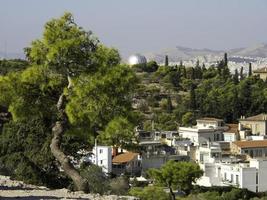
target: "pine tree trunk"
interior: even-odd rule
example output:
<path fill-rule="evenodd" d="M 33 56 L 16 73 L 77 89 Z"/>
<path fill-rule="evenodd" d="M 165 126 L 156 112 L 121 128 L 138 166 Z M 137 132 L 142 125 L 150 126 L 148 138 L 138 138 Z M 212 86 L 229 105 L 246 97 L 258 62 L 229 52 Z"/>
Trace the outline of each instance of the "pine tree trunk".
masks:
<path fill-rule="evenodd" d="M 64 135 L 65 129 L 66 126 L 68 121 L 67 118 L 65 111 L 65 104 L 66 98 L 64 94 L 61 94 L 58 101 L 57 106 L 59 116 L 59 120 L 57 121 L 56 122 L 52 129 L 53 137 L 50 146 L 51 151 L 54 156 L 58 161 L 66 174 L 68 176 L 72 179 L 75 185 L 77 190 L 82 191 L 88 192 L 89 191 L 89 187 L 87 181 L 81 177 L 79 173 L 70 162 L 70 161 L 66 154 L 61 150 L 60 145 L 61 147 L 62 136 Z M 71 84 L 69 81 L 69 86 L 70 88 Z"/>

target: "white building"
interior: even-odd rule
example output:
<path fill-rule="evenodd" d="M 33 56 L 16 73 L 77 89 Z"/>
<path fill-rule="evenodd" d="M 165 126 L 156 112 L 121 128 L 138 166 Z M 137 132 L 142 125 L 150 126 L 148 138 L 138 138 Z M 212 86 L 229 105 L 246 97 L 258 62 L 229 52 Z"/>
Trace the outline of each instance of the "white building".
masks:
<path fill-rule="evenodd" d="M 92 163 L 101 167 L 102 167 L 103 171 L 103 172 L 107 173 L 111 173 L 112 169 L 112 148 L 108 146 L 95 146 L 93 149 L 93 155 L 91 155 L 89 159 L 90 159 Z"/>
<path fill-rule="evenodd" d="M 227 124 L 225 125 L 229 128 L 227 130 L 223 132 L 224 137 L 224 141 L 229 142 L 233 142 L 239 140 L 240 138 L 238 127 L 238 124 Z"/>
<path fill-rule="evenodd" d="M 222 157 L 222 150 L 220 144 L 215 142 L 211 143 L 208 142 L 207 144 L 203 144 L 197 147 L 196 152 L 196 158 L 194 159 L 200 163 L 212 163 L 216 161 L 221 159 Z"/>
<path fill-rule="evenodd" d="M 179 130 L 179 135 L 183 138 L 187 138 L 189 139 L 197 145 L 208 142 L 219 141 L 223 141 L 224 139 L 223 132 L 228 129 L 228 127 L 224 125 L 223 120 L 214 118 L 203 118 L 197 120 L 197 125 L 193 127 L 180 127 Z"/>
<path fill-rule="evenodd" d="M 267 160 L 258 160 L 254 159 L 247 163 L 205 163 L 200 165 L 204 172 L 204 176 L 197 182 L 198 185 L 209 186 L 233 186 L 241 188 L 246 188 L 251 191 L 256 192 L 262 192 L 267 191 Z"/>

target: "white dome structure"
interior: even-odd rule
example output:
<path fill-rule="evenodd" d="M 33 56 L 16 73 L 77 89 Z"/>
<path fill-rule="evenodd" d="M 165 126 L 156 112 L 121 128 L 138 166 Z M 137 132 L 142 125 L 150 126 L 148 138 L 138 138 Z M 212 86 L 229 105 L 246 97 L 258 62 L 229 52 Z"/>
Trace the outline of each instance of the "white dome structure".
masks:
<path fill-rule="evenodd" d="M 128 60 L 128 64 L 132 66 L 132 65 L 141 64 L 146 64 L 147 62 L 146 58 L 145 57 L 145 56 L 139 54 L 135 54 L 131 56 L 130 56 Z"/>

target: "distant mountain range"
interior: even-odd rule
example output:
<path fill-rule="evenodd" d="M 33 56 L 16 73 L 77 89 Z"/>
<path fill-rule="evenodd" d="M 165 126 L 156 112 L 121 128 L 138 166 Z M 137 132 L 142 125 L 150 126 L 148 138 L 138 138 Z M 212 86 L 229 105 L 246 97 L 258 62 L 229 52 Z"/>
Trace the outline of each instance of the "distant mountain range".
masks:
<path fill-rule="evenodd" d="M 148 60 L 154 60 L 159 63 L 163 63 L 166 55 L 168 55 L 170 63 L 175 64 L 179 64 L 181 60 L 185 64 L 194 66 L 197 60 L 208 65 L 216 64 L 216 62 L 222 59 L 225 52 L 229 53 L 228 54 L 229 62 L 229 67 L 233 70 L 242 66 L 246 66 L 250 62 L 252 63 L 255 69 L 260 67 L 267 66 L 267 44 L 261 44 L 243 48 L 233 49 L 226 51 L 215 50 L 205 49 L 196 49 L 179 46 L 174 47 L 176 48 L 167 49 L 154 53 L 144 53 L 144 54 Z"/>
<path fill-rule="evenodd" d="M 24 53 L 18 53 L 6 52 L 8 53 L 2 52 L 0 50 L 0 59 L 6 58 L 7 59 L 14 59 L 21 58 L 25 58 L 25 57 Z"/>
<path fill-rule="evenodd" d="M 205 49 L 195 49 L 186 47 L 178 46 L 174 47 L 176 48 L 166 49 L 165 50 L 155 53 L 146 53 L 144 54 L 148 60 L 155 60 L 158 62 L 163 62 L 166 54 L 169 56 L 169 60 L 173 62 L 180 62 L 181 60 L 185 61 L 192 60 L 199 58 L 203 58 L 203 61 L 208 61 L 213 60 L 214 57 L 222 57 L 225 52 L 229 53 L 229 57 L 244 57 L 251 58 L 252 60 L 256 58 L 267 58 L 267 44 L 258 44 L 260 45 L 255 45 L 250 47 L 244 48 L 233 49 L 226 51 L 215 50 Z"/>

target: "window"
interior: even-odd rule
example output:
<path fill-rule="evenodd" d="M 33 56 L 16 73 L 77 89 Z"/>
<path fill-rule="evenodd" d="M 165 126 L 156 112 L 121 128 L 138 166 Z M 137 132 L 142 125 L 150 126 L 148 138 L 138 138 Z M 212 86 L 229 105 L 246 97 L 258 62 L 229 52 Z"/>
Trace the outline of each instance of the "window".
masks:
<path fill-rule="evenodd" d="M 250 157 L 253 158 L 253 150 L 250 150 Z"/>
<path fill-rule="evenodd" d="M 224 176 L 224 180 L 227 180 L 227 175 L 225 171 Z"/>
<path fill-rule="evenodd" d="M 261 157 L 262 157 L 262 149 L 259 149 L 258 156 Z"/>
<path fill-rule="evenodd" d="M 258 184 L 258 172 L 256 172 L 256 184 Z"/>
<path fill-rule="evenodd" d="M 217 135 L 217 141 L 221 140 L 220 139 L 220 135 L 218 133 Z"/>
<path fill-rule="evenodd" d="M 231 182 L 233 182 L 233 174 L 231 174 Z"/>
<path fill-rule="evenodd" d="M 258 186 L 256 186 L 256 194 L 258 191 Z"/>
<path fill-rule="evenodd" d="M 100 160 L 100 164 L 103 164 L 103 160 Z"/>
<path fill-rule="evenodd" d="M 200 154 L 200 161 L 203 162 L 204 161 L 204 157 L 203 154 Z"/>
<path fill-rule="evenodd" d="M 100 149 L 99 152 L 100 154 L 103 153 L 103 149 Z"/>
<path fill-rule="evenodd" d="M 240 176 L 236 175 L 236 184 L 239 184 L 239 177 Z"/>

